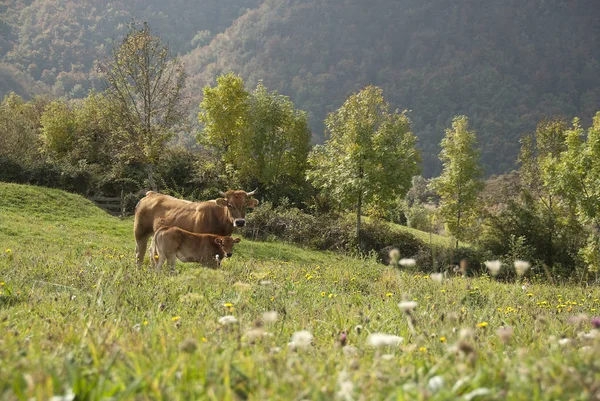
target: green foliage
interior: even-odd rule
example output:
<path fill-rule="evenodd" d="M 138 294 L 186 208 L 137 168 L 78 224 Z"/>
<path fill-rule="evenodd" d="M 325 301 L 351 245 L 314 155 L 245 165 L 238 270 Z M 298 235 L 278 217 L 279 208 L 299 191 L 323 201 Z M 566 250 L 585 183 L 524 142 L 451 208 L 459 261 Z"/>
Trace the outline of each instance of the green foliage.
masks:
<path fill-rule="evenodd" d="M 581 126 L 578 118 L 574 119 L 572 128 L 567 130 L 565 140 L 565 150 L 559 155 L 548 157 L 544 166 L 544 184 L 553 190 L 555 194 L 565 197 L 576 210 L 576 215 L 581 223 L 590 227 L 590 238 L 583 254 L 587 263 L 597 268 L 597 264 L 600 259 L 600 187 L 600 179 L 600 111 L 594 117 L 592 125 L 584 136 L 585 131 Z"/>
<path fill-rule="evenodd" d="M 310 181 L 345 208 L 354 207 L 357 212 L 357 237 L 359 233 L 362 202 L 378 205 L 388 205 L 396 199 L 404 196 L 410 187 L 411 178 L 418 172 L 419 153 L 415 146 L 416 138 L 410 130 L 410 122 L 406 114 L 396 111 L 389 113 L 389 104 L 384 101 L 381 88 L 369 86 L 361 91 L 350 96 L 336 112 L 330 114 L 326 120 L 327 132 L 329 137 L 324 145 L 315 147 L 309 156 L 310 169 L 307 175 Z"/>
<path fill-rule="evenodd" d="M 286 97 L 274 92 L 270 92 L 260 83 L 252 93 L 245 91 L 242 79 L 232 73 L 218 78 L 216 87 L 205 87 L 203 100 L 200 105 L 199 121 L 204 125 L 204 133 L 207 143 L 215 147 L 225 163 L 225 169 L 232 181 L 244 187 L 259 186 L 268 199 L 276 202 L 283 197 L 288 197 L 294 200 L 302 200 L 302 191 L 306 189 L 305 180 L 306 160 L 310 145 L 310 132 L 305 113 L 295 109 L 293 103 Z"/>
<path fill-rule="evenodd" d="M 106 67 L 106 78 L 109 86 L 106 95 L 112 109 L 111 119 L 112 127 L 121 157 L 147 165 L 149 184 L 153 189 L 157 189 L 153 176 L 153 167 L 158 161 L 166 143 L 174 136 L 174 128 L 182 122 L 183 112 L 181 105 L 185 73 L 182 64 L 171 56 L 168 46 L 164 45 L 159 37 L 154 35 L 146 23 L 142 25 L 132 23 L 120 46 L 113 48 L 112 58 Z"/>
<path fill-rule="evenodd" d="M 70 153 L 74 147 L 75 138 L 76 132 L 75 119 L 72 112 L 64 101 L 55 100 L 51 102 L 45 109 L 40 122 L 42 126 L 42 138 L 44 142 L 44 146 L 50 151 L 60 156 Z"/>
<path fill-rule="evenodd" d="M 446 135 L 441 144 L 442 148 L 440 159 L 443 164 L 443 170 L 441 175 L 432 181 L 432 186 L 440 197 L 439 214 L 444 221 L 450 233 L 459 240 L 469 239 L 477 214 L 477 202 L 479 193 L 483 187 L 482 179 L 482 171 L 479 165 L 479 152 L 476 146 L 476 137 L 474 131 L 469 130 L 468 118 L 464 116 L 459 116 L 454 118 L 451 129 L 446 129 Z"/>

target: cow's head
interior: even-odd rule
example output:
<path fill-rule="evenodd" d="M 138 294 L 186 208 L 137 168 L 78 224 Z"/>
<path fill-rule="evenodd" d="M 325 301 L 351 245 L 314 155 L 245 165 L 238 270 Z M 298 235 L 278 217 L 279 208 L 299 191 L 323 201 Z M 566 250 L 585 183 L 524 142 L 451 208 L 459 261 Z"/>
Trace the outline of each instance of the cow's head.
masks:
<path fill-rule="evenodd" d="M 233 249 L 234 244 L 238 243 L 242 240 L 239 238 L 233 238 L 229 236 L 223 237 L 225 236 L 219 236 L 214 239 L 215 244 L 219 247 L 219 253 L 216 255 L 221 259 L 225 257 L 231 257 Z"/>
<path fill-rule="evenodd" d="M 250 192 L 246 192 L 242 190 L 232 190 L 225 192 L 221 192 L 222 198 L 216 199 L 217 205 L 227 208 L 230 220 L 234 227 L 241 227 L 245 226 L 245 216 L 246 208 L 254 208 L 259 204 L 258 200 L 250 198 L 256 193 L 256 190 Z"/>

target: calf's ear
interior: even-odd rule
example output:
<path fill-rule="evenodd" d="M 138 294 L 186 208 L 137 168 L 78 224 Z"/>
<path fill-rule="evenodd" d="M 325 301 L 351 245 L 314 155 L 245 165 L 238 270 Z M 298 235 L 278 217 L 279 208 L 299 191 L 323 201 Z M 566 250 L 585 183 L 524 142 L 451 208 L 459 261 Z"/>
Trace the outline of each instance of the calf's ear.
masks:
<path fill-rule="evenodd" d="M 239 243 L 241 240 L 241 238 L 234 238 L 233 241 L 235 243 Z"/>
<path fill-rule="evenodd" d="M 220 198 L 216 199 L 217 206 L 218 205 L 222 207 L 227 207 L 228 204 L 227 199 L 223 198 Z"/>
<path fill-rule="evenodd" d="M 218 245 L 222 245 L 222 241 L 221 239 L 217 237 L 217 238 L 214 239 L 214 243 Z"/>
<path fill-rule="evenodd" d="M 247 202 L 247 207 L 250 208 L 255 208 L 257 205 L 258 207 L 259 201 L 256 199 L 249 199 Z"/>

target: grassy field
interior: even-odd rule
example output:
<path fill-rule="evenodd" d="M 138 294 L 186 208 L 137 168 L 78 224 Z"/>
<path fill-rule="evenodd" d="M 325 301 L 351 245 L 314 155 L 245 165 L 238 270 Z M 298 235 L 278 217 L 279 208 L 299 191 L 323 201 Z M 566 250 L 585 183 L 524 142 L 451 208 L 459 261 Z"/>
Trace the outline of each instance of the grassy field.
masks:
<path fill-rule="evenodd" d="M 397 271 L 369 260 L 359 260 L 331 253 L 314 252 L 280 244 L 242 241 L 220 270 L 204 269 L 192 264 L 178 264 L 177 274 L 135 267 L 132 221 L 110 217 L 82 198 L 54 190 L 0 183 L 0 400 L 29 399 L 77 400 L 195 400 L 332 400 L 600 400 L 600 336 L 592 327 L 592 317 L 600 315 L 599 290 L 595 287 L 554 287 L 536 283 L 499 283 L 487 277 L 473 278 L 452 277 L 438 283 L 423 273 Z M 414 300 L 418 305 L 411 311 L 402 311 L 397 303 Z M 384 333 L 401 337 L 375 337 L 372 333 Z"/>

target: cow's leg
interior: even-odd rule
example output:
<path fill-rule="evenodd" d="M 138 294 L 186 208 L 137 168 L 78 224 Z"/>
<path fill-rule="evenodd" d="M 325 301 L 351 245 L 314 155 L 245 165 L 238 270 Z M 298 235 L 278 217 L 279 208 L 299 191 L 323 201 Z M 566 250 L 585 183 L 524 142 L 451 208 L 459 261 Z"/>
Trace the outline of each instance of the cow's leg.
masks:
<path fill-rule="evenodd" d="M 158 254 L 157 256 L 157 254 L 155 245 L 153 241 L 152 241 L 150 246 L 148 254 L 149 254 L 150 262 L 152 267 L 156 267 Z"/>
<path fill-rule="evenodd" d="M 169 259 L 169 265 L 172 272 L 176 271 L 175 270 L 176 262 L 176 256 L 174 255 L 170 258 Z"/>
<path fill-rule="evenodd" d="M 138 265 L 142 265 L 146 252 L 148 239 L 152 236 L 153 232 L 152 227 L 145 226 L 141 221 L 137 214 L 134 221 L 134 233 L 136 244 L 136 260 Z"/>
<path fill-rule="evenodd" d="M 166 260 L 166 258 L 162 253 L 159 257 L 158 261 L 156 265 L 156 270 L 159 271 Z"/>

